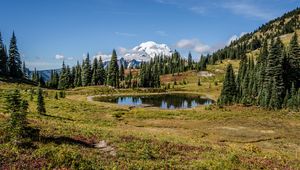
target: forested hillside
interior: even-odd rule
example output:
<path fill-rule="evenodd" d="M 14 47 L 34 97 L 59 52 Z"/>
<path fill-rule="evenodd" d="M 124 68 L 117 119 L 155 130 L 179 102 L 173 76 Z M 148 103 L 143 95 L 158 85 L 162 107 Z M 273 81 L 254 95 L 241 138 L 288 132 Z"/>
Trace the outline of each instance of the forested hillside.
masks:
<path fill-rule="evenodd" d="M 225 77 L 223 90 L 219 99 L 219 104 L 224 104 L 241 103 L 245 105 L 257 105 L 269 109 L 276 109 L 274 110 L 285 108 L 297 111 L 300 105 L 300 94 L 298 90 L 300 86 L 300 69 L 300 48 L 298 40 L 297 30 L 300 24 L 299 19 L 300 11 L 298 7 L 297 9 L 264 25 L 252 33 L 246 35 L 234 42 L 228 47 L 217 52 L 214 56 L 219 60 L 224 58 L 241 59 L 240 66 L 237 76 L 236 77 L 230 65 L 228 66 L 226 75 Z M 255 50 L 257 55 L 253 55 Z"/>

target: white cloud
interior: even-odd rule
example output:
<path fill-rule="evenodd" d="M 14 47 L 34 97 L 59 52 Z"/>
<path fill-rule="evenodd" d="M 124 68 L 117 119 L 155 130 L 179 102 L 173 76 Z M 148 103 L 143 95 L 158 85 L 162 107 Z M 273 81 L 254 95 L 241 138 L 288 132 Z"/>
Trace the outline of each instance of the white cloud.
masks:
<path fill-rule="evenodd" d="M 58 60 L 64 60 L 66 58 L 62 55 L 58 54 L 54 57 Z"/>
<path fill-rule="evenodd" d="M 71 57 L 67 57 L 67 59 L 64 55 L 58 54 L 55 56 L 55 59 L 60 60 L 65 60 L 65 59 L 69 60 L 73 60 L 75 58 Z"/>
<path fill-rule="evenodd" d="M 107 55 L 109 54 L 104 54 L 100 52 L 98 54 L 93 57 L 94 58 L 95 58 L 99 59 L 101 56 L 102 61 L 109 61 L 111 58 L 111 54 Z"/>
<path fill-rule="evenodd" d="M 237 14 L 240 14 L 249 17 L 253 17 L 265 20 L 269 20 L 273 18 L 274 18 L 273 14 L 264 9 L 262 9 L 257 6 L 251 5 L 253 4 L 248 4 L 241 2 L 232 2 L 230 3 L 226 3 L 222 6 L 226 9 L 227 9 L 231 10 L 233 13 Z"/>
<path fill-rule="evenodd" d="M 116 35 L 120 36 L 133 37 L 137 36 L 138 35 L 130 33 L 122 32 L 115 32 Z"/>
<path fill-rule="evenodd" d="M 197 39 L 183 39 L 179 41 L 178 41 L 176 45 L 177 48 L 188 49 L 192 50 L 200 54 L 213 52 L 210 50 L 212 50 L 210 46 L 202 43 Z"/>
<path fill-rule="evenodd" d="M 168 35 L 165 31 L 159 30 L 155 32 L 156 34 L 163 37 L 168 36 Z"/>
<path fill-rule="evenodd" d="M 243 36 L 243 35 L 248 34 L 246 32 L 242 32 L 238 37 L 238 35 L 234 35 L 231 37 L 229 39 L 226 44 L 226 45 L 230 45 L 233 41 L 237 40 Z"/>

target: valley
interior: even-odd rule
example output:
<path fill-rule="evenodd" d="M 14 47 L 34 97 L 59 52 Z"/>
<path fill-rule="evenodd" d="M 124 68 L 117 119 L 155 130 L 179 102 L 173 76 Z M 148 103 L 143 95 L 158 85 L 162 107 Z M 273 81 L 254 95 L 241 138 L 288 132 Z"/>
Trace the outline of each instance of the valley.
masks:
<path fill-rule="evenodd" d="M 235 1 L 214 3 L 210 1 L 205 3 L 187 0 L 184 4 L 176 0 L 122 2 L 118 0 L 106 2 L 90 1 L 89 4 L 80 0 L 69 2 L 56 0 L 46 1 L 36 3 L 16 4 L 18 10 L 23 10 L 23 6 L 33 5 L 24 9 L 33 9 L 32 6 L 41 7 L 31 12 L 39 15 L 34 16 L 24 13 L 30 19 L 24 24 L 13 24 L 0 16 L 0 21 L 6 23 L 0 34 L 0 169 L 7 170 L 51 170 L 97 170 L 101 169 L 126 170 L 170 169 L 229 170 L 300 170 L 300 8 L 295 8 L 296 1 L 279 2 L 287 6 L 277 11 L 283 16 L 275 18 L 275 14 L 257 8 L 261 5 L 273 9 L 274 0 L 271 4 L 241 2 Z M 241 30 L 252 28 L 263 21 L 267 22 L 251 32 L 241 32 Z M 203 43 L 196 37 L 202 34 L 210 44 Z M 22 32 L 18 40 L 12 25 Z M 45 28 L 35 25 L 35 19 L 39 20 L 37 25 L 54 24 Z M 11 40 L 7 39 L 7 30 L 12 31 Z M 172 35 L 159 28 L 166 26 Z M 19 18 L 20 15 L 5 16 L 9 18 Z M 186 26 L 174 26 L 178 19 L 180 24 Z M 229 40 L 225 36 L 235 33 Z M 47 34 L 39 34 L 47 29 Z M 53 9 L 61 13 L 46 10 Z M 212 18 L 218 18 L 217 24 Z M 129 29 L 123 32 L 117 29 Z M 194 4 L 209 7 L 203 8 Z M 70 12 L 76 8 L 76 13 Z M 109 23 L 107 28 L 103 23 Z M 142 8 L 135 8 L 142 4 Z M 164 41 L 169 43 L 156 43 Z M 121 46 L 122 42 L 127 48 Z"/>
<path fill-rule="evenodd" d="M 70 89 L 66 91 L 66 98 L 54 99 L 55 90 L 45 90 L 45 98 L 47 114 L 43 115 L 36 114 L 33 101 L 29 103 L 29 124 L 40 129 L 40 141 L 33 141 L 34 148 L 25 149 L 18 153 L 9 145 L 1 145 L 0 153 L 2 168 L 14 167 L 18 169 L 34 169 L 60 167 L 72 167 L 76 169 L 96 168 L 111 169 L 115 168 L 120 169 L 150 168 L 161 169 L 167 168 L 186 169 L 196 168 L 229 169 L 235 168 L 242 169 L 299 169 L 299 147 L 300 117 L 298 113 L 285 111 L 268 111 L 254 107 L 234 106 L 222 108 L 214 106 L 202 106 L 190 109 L 168 110 L 156 108 L 135 108 L 102 102 L 88 101 L 87 96 L 101 94 L 105 95 L 151 94 L 148 90 L 130 89 L 114 89 L 107 87 L 92 87 Z M 196 85 L 200 73 L 194 72 L 181 73 L 186 78 L 187 84 L 177 85 L 168 91 L 203 94 L 216 100 L 217 96 L 221 89 L 221 85 L 214 85 L 214 81 L 221 81 L 226 64 L 230 62 L 234 65 L 239 61 L 228 60 L 221 64 L 214 65 L 208 67 L 208 72 L 216 75 L 211 77 L 201 77 L 202 86 Z M 28 85 L 4 83 L 2 81 L 0 87 L 1 91 L 16 88 L 22 89 L 22 96 L 29 98 L 28 89 L 32 87 Z M 2 122 L 8 119 L 8 115 L 2 113 L 0 118 Z M 94 147 L 100 142 L 106 143 L 100 148 Z M 162 79 L 168 81 L 170 76 L 166 74 Z M 182 81 L 178 75 L 177 82 Z M 20 155 L 14 159 L 15 154 Z M 0 111 L 4 109 L 2 104 Z M 213 72 L 209 70 L 220 70 Z"/>

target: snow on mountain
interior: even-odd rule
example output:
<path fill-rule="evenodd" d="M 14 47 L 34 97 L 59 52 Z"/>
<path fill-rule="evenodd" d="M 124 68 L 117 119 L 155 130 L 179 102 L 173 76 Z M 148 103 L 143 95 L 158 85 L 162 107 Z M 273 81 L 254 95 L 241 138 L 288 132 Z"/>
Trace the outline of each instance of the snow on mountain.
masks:
<path fill-rule="evenodd" d="M 152 41 L 148 41 L 148 42 L 141 43 L 140 45 L 135 47 L 123 56 L 126 61 L 136 60 L 137 61 L 148 61 L 152 58 L 153 58 L 157 55 L 165 55 L 170 56 L 172 53 L 171 49 L 165 44 L 158 44 Z"/>
<path fill-rule="evenodd" d="M 150 61 L 150 59 L 155 57 L 157 55 L 162 55 L 171 56 L 172 54 L 172 50 L 165 44 L 159 44 L 155 42 L 151 41 L 149 41 L 147 42 L 141 43 L 141 44 L 137 46 L 132 49 L 127 51 L 128 52 L 123 55 L 119 56 L 119 60 L 121 60 L 121 63 L 128 67 L 138 67 L 142 61 Z M 100 58 L 100 55 L 104 63 L 104 65 L 106 68 L 109 63 L 111 55 L 99 54 L 94 57 Z"/>

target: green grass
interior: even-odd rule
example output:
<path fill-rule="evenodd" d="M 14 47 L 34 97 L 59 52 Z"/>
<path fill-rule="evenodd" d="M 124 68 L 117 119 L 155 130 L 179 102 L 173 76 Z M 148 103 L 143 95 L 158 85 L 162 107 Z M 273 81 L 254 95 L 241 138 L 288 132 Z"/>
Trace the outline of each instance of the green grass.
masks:
<path fill-rule="evenodd" d="M 46 90 L 47 95 L 45 99 L 47 115 L 37 115 L 35 101 L 30 101 L 30 114 L 28 115 L 30 126 L 38 127 L 41 131 L 40 141 L 34 141 L 34 147 L 27 149 L 17 149 L 9 144 L 0 143 L 0 169 L 51 169 L 55 168 L 78 169 L 276 169 L 300 169 L 300 114 L 286 111 L 268 111 L 253 107 L 234 106 L 222 108 L 214 106 L 206 106 L 182 110 L 164 110 L 156 108 L 131 108 L 110 103 L 94 102 L 87 101 L 87 96 L 101 94 L 146 94 L 150 92 L 158 92 L 162 90 L 131 89 L 127 90 L 123 89 L 117 90 L 105 87 L 88 87 L 69 90 L 65 99 L 54 100 L 55 90 Z M 206 78 L 202 77 L 202 86 L 196 85 L 199 75 L 195 72 L 188 72 L 185 76 L 188 83 L 184 85 L 178 85 L 168 91 L 181 91 L 206 95 L 216 99 L 223 84 L 214 85 L 214 81 L 220 81 L 224 78 L 222 72 L 228 62 L 232 62 L 236 70 L 238 61 L 225 61 L 221 64 L 208 67 L 208 71 L 216 75 Z M 16 88 L 20 88 L 24 98 L 29 99 L 29 92 L 25 92 L 32 86 L 1 83 L 0 112 L 4 111 L 3 106 L 3 91 Z M 115 154 L 92 145 L 104 140 Z M 0 124 L 3 125 L 10 115 L 0 113 Z M 0 125 L 0 135 L 3 131 Z"/>

